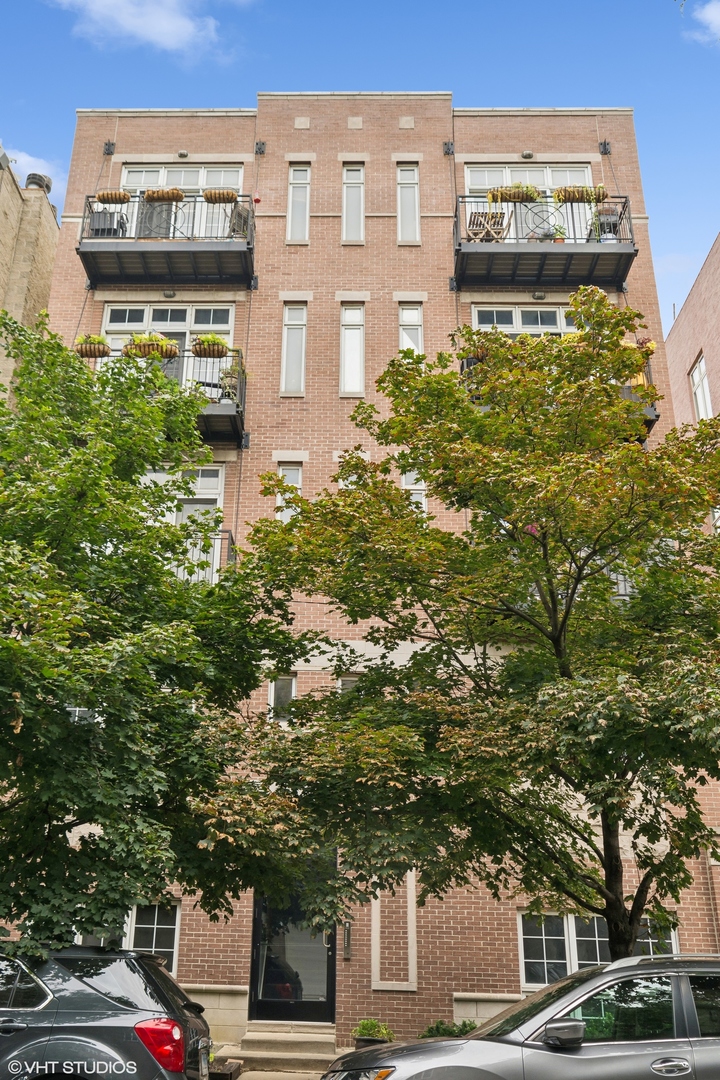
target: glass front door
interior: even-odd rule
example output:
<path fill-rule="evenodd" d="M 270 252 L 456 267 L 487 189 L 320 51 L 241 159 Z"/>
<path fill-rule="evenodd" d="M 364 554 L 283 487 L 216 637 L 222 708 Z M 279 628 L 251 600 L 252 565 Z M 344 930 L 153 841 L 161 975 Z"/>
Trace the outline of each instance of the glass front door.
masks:
<path fill-rule="evenodd" d="M 250 1004 L 250 1018 L 258 1020 L 278 1020 L 333 1023 L 335 1007 L 335 933 L 315 933 L 302 925 L 303 913 L 298 902 L 293 902 L 286 908 L 273 907 L 265 898 L 256 896 L 254 910 L 253 953 Z"/>

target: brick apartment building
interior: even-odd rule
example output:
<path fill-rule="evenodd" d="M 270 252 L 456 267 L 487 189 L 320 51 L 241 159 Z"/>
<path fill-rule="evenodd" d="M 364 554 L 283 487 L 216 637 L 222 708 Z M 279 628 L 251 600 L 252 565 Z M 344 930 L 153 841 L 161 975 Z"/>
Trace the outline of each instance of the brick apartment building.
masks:
<path fill-rule="evenodd" d="M 167 368 L 180 381 L 200 381 L 209 398 L 200 423 L 215 460 L 198 475 L 197 497 L 185 509 L 222 506 L 225 532 L 218 537 L 215 564 L 223 563 L 230 542 L 242 542 L 246 523 L 276 511 L 259 493 L 258 474 L 277 468 L 309 495 L 326 485 L 341 452 L 360 440 L 348 416 L 359 398 L 378 401 L 374 382 L 400 345 L 432 353 L 447 347 L 449 331 L 461 323 L 535 333 L 572 331 L 564 316 L 569 294 L 580 284 L 597 283 L 617 303 L 642 309 L 656 342 L 662 338 L 632 115 L 629 109 L 455 109 L 449 93 L 259 94 L 257 110 L 80 110 L 51 299 L 51 322 L 70 345 L 79 333 L 104 333 L 118 350 L 133 330 L 157 329 L 176 340 L 181 354 Z M 242 1055 L 266 1053 L 267 1030 L 307 1032 L 307 1054 L 272 1059 L 310 1068 L 323 1038 L 347 1046 L 350 1028 L 362 1017 L 379 1017 L 402 1036 L 413 1036 L 434 1019 L 489 1016 L 526 991 L 604 956 L 601 925 L 562 917 L 529 921 L 517 903 L 496 904 L 481 890 L 463 889 L 417 910 L 410 874 L 404 889 L 361 910 L 351 927 L 323 940 L 297 928 L 268 940 L 262 897 L 246 896 L 230 923 L 214 926 L 186 900 L 176 908 L 142 907 L 129 916 L 128 941 L 165 952 L 180 981 L 206 1005 L 217 1042 L 236 1042 L 250 1024 Z M 675 944 L 685 951 L 718 948 L 717 868 L 699 863 Z M 242 351 L 247 372 L 231 396 L 223 396 L 222 360 L 200 360 L 189 353 L 191 338 L 211 329 Z M 257 695 L 257 706 L 283 702 L 330 678 L 310 664 Z M 602 205 L 555 207 L 551 194 L 558 185 L 602 185 L 612 194 Z M 663 345 L 654 358 L 652 377 L 664 399 L 651 439 L 660 439 L 674 424 Z M 487 202 L 488 188 L 532 183 L 542 194 L 534 203 Z M 348 640 L 353 634 L 313 605 L 304 620 Z M 146 190 L 180 188 L 183 201 L 147 202 Z M 405 478 L 419 500 L 425 496 L 412 477 Z"/>
<path fill-rule="evenodd" d="M 715 415 L 720 401 L 720 235 L 715 241 L 668 335 L 667 342 L 667 357 L 670 380 L 677 425 L 692 424 Z"/>
<path fill-rule="evenodd" d="M 33 325 L 40 311 L 47 308 L 59 232 L 55 209 L 49 201 L 51 182 L 49 178 L 38 174 L 29 174 L 24 188 L 11 167 L 10 160 L 0 145 L 0 307 L 24 325 Z M 13 371 L 0 348 L 0 382 L 7 384 Z"/>

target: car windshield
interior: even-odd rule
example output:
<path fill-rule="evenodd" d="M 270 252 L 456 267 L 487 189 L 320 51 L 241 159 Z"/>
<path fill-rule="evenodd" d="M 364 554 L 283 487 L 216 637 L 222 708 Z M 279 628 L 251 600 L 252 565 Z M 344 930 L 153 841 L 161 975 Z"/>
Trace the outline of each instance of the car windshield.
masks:
<path fill-rule="evenodd" d="M 534 993 L 488 1020 L 470 1035 L 469 1039 L 490 1038 L 504 1036 L 515 1030 L 525 1022 L 572 990 L 597 974 L 600 968 L 594 967 L 573 974 Z"/>

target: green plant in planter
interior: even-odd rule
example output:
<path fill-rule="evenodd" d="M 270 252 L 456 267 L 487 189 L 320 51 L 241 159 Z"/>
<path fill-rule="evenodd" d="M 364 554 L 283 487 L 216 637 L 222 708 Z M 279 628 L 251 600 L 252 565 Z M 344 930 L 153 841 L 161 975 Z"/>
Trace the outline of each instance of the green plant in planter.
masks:
<path fill-rule="evenodd" d="M 491 206 L 494 201 L 498 202 L 507 201 L 537 202 L 543 200 L 543 194 L 533 185 L 523 185 L 520 181 L 508 186 L 503 186 L 491 189 L 487 193 L 488 202 Z"/>
<path fill-rule="evenodd" d="M 440 1037 L 461 1038 L 471 1033 L 477 1026 L 475 1022 L 469 1019 L 465 1019 L 459 1024 L 442 1020 L 438 1020 L 428 1026 L 424 1031 L 419 1034 L 418 1038 L 431 1038 Z"/>
<path fill-rule="evenodd" d="M 553 228 L 553 237 L 557 239 L 565 239 L 567 236 L 567 231 L 564 226 L 560 224 L 556 224 Z"/>
<path fill-rule="evenodd" d="M 75 341 L 75 345 L 93 344 L 106 345 L 107 341 L 106 337 L 102 335 L 85 334 L 79 336 Z"/>
<path fill-rule="evenodd" d="M 357 1027 L 351 1031 L 351 1035 L 355 1038 L 369 1038 L 383 1040 L 390 1042 L 394 1041 L 395 1036 L 391 1029 L 385 1024 L 376 1019 L 363 1019 L 358 1023 Z"/>
<path fill-rule="evenodd" d="M 133 333 L 131 336 L 131 342 L 134 344 L 142 344 L 156 342 L 164 342 L 168 340 L 165 335 L 158 332 L 148 332 L 146 333 Z"/>
<path fill-rule="evenodd" d="M 228 347 L 227 339 L 215 333 L 207 333 L 205 334 L 198 334 L 194 340 L 199 343 L 206 345 L 212 345 L 216 344 Z"/>

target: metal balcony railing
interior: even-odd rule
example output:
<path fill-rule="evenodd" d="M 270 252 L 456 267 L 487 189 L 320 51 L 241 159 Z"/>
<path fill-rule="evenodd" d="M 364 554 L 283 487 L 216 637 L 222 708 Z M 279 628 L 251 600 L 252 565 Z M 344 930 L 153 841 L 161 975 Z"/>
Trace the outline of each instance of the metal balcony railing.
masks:
<path fill-rule="evenodd" d="M 226 402 L 236 402 L 239 411 L 244 412 L 246 389 L 246 376 L 242 368 L 233 370 L 238 361 L 230 354 L 222 358 L 197 357 L 191 352 L 184 352 L 173 358 L 162 360 L 161 367 L 164 373 L 183 387 L 198 386 L 207 398 L 209 403 Z M 117 357 L 123 354 L 115 349 L 111 355 Z M 96 362 L 98 367 L 107 360 L 102 359 Z"/>
<path fill-rule="evenodd" d="M 624 196 L 608 196 L 601 204 L 571 203 L 556 204 L 550 194 L 532 202 L 491 201 L 485 196 L 458 196 L 455 223 L 455 246 L 468 243 L 517 245 L 544 242 L 575 244 L 634 244 L 634 239 L 628 198 Z"/>
<path fill-rule="evenodd" d="M 233 535 L 230 530 L 221 530 L 209 537 L 209 543 L 192 544 L 188 546 L 188 555 L 191 561 L 196 564 L 195 569 L 178 569 L 177 574 L 183 580 L 213 584 L 217 579 L 220 570 L 226 566 L 235 562 L 235 548 Z"/>
<path fill-rule="evenodd" d="M 249 195 L 239 195 L 236 203 L 207 203 L 201 195 L 187 195 L 182 202 L 146 202 L 143 195 L 131 195 L 129 202 L 116 205 L 106 205 L 90 195 L 86 199 L 80 240 L 102 239 L 123 240 L 158 239 L 200 241 L 205 240 L 242 240 L 252 247 L 254 232 L 253 204 Z"/>

